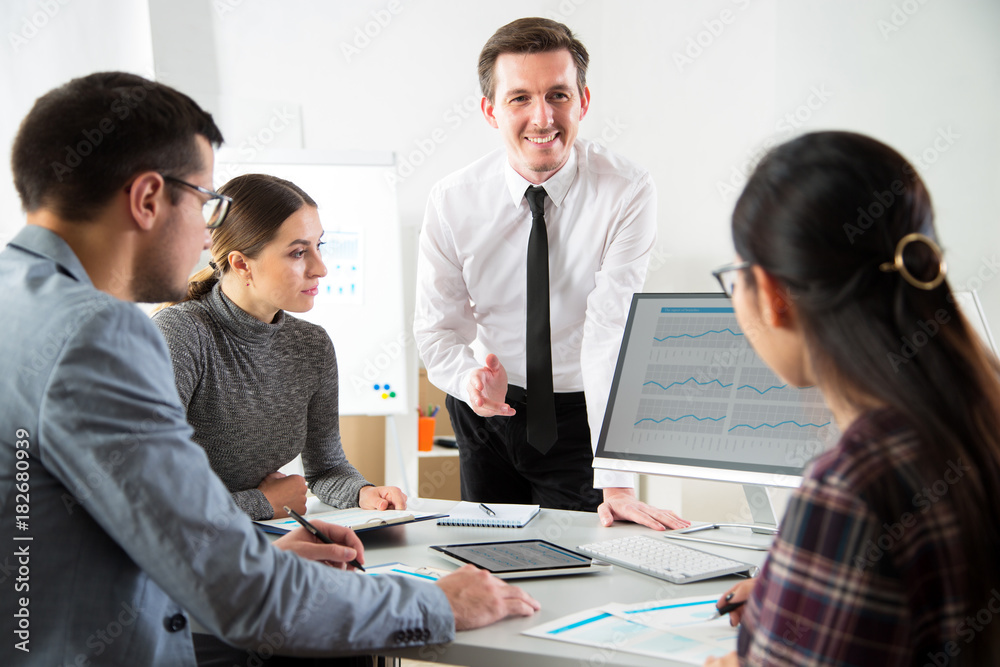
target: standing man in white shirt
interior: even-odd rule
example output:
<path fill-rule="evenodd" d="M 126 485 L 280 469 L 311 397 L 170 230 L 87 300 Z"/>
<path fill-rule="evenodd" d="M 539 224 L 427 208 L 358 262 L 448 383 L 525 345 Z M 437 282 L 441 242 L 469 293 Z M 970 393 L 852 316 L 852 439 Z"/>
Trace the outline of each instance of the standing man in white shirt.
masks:
<path fill-rule="evenodd" d="M 634 474 L 592 470 L 593 450 L 602 422 L 631 296 L 642 287 L 656 232 L 656 194 L 648 172 L 592 142 L 577 138 L 578 128 L 589 107 L 590 93 L 586 86 L 587 50 L 564 24 L 541 18 L 524 18 L 500 28 L 485 45 L 478 63 L 486 122 L 501 132 L 505 146 L 437 183 L 430 195 L 420 241 L 415 324 L 416 341 L 431 381 L 449 394 L 447 404 L 460 448 L 462 499 L 484 502 L 536 503 L 547 507 L 597 512 L 605 526 L 617 519 L 638 522 L 658 530 L 688 526 L 687 520 L 637 501 Z"/>

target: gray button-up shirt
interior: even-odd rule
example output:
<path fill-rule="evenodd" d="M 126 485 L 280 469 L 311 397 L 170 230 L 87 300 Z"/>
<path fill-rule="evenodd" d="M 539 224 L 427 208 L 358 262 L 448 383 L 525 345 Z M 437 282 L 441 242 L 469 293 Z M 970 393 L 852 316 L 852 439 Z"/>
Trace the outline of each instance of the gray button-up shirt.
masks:
<path fill-rule="evenodd" d="M 195 665 L 188 614 L 230 643 L 256 650 L 305 655 L 371 652 L 379 648 L 451 641 L 455 625 L 447 598 L 435 585 L 336 570 L 273 548 L 234 504 L 191 435 L 176 389 L 167 347 L 154 325 L 138 308 L 95 289 L 79 260 L 63 240 L 46 229 L 28 225 L 0 254 L 0 601 L 0 664 Z"/>

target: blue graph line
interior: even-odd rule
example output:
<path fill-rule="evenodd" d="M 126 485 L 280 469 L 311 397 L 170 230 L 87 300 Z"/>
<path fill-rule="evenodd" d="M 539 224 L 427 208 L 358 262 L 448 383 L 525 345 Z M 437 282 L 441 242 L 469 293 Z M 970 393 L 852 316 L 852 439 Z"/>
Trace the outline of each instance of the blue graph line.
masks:
<path fill-rule="evenodd" d="M 710 330 L 700 334 L 695 335 L 687 334 L 673 335 L 662 338 L 657 338 L 654 336 L 655 341 L 662 342 L 668 339 L 685 337 L 692 338 L 698 338 L 711 333 L 723 333 L 727 332 L 735 336 L 743 336 L 743 333 L 734 331 L 729 328 L 726 328 L 721 330 Z"/>
<path fill-rule="evenodd" d="M 786 385 L 777 386 L 773 386 L 769 387 L 763 391 L 754 387 L 750 385 L 743 385 L 737 388 L 737 390 L 747 388 L 752 389 L 758 393 L 762 395 L 766 393 L 772 389 L 782 389 L 787 387 L 787 383 Z"/>
<path fill-rule="evenodd" d="M 801 428 L 810 427 L 822 428 L 830 424 L 832 422 L 827 422 L 823 424 L 812 424 L 814 423 L 800 424 L 792 419 L 775 424 L 764 423 L 757 426 L 752 426 L 748 424 L 738 424 L 730 428 L 729 432 L 740 427 L 746 427 L 755 430 L 764 427 L 777 428 L 786 424 L 793 424 L 796 426 Z"/>
<path fill-rule="evenodd" d="M 642 385 L 645 386 L 652 384 L 659 386 L 662 390 L 667 390 L 674 386 L 681 386 L 690 382 L 694 382 L 699 385 L 703 386 L 716 383 L 723 388 L 733 387 L 733 383 L 726 384 L 717 379 L 704 382 L 697 381 L 693 376 L 683 381 L 675 381 L 665 386 L 655 381 L 647 381 Z M 751 385 L 743 385 L 737 388 L 737 390 L 748 388 L 753 390 L 762 395 L 773 389 L 783 389 L 787 387 L 787 385 L 773 386 L 766 388 L 768 389 L 761 390 Z"/>
<path fill-rule="evenodd" d="M 731 387 L 733 383 L 727 384 L 723 384 L 717 378 L 707 382 L 699 382 L 693 377 L 691 377 L 686 380 L 679 382 L 674 382 L 666 386 L 663 385 L 655 381 L 646 381 L 643 386 L 654 384 L 665 390 L 666 390 L 675 385 L 683 385 L 689 382 L 693 381 L 697 384 L 702 385 L 707 385 L 714 382 L 719 384 L 722 388 Z"/>
<path fill-rule="evenodd" d="M 693 418 L 699 421 L 711 420 L 712 421 L 721 421 L 727 417 L 724 415 L 718 418 L 704 417 L 698 417 L 694 415 L 683 415 L 683 416 L 676 418 L 665 417 L 659 420 L 655 420 L 651 418 L 643 418 L 633 424 L 636 426 L 644 421 L 650 421 L 658 424 L 668 420 L 675 422 L 685 418 Z"/>

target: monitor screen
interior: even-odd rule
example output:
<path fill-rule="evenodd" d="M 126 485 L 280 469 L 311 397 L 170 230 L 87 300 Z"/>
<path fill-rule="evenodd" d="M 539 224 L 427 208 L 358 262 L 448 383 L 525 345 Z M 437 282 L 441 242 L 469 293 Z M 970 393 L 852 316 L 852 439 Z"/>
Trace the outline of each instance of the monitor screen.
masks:
<path fill-rule="evenodd" d="M 1000 354 L 985 316 L 985 310 L 976 291 L 953 291 L 954 297 L 957 304 L 970 324 L 990 350 L 996 355 Z"/>
<path fill-rule="evenodd" d="M 773 486 L 796 487 L 807 462 L 835 442 L 839 433 L 818 389 L 796 388 L 779 379 L 755 353 L 737 323 L 730 300 L 723 294 L 637 294 L 633 297 L 595 459 L 594 467 Z"/>

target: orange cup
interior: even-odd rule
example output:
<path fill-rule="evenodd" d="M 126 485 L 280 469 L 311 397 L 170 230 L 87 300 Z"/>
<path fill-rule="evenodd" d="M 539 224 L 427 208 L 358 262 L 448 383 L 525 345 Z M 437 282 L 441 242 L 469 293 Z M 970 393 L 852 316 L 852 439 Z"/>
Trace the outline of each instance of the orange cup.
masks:
<path fill-rule="evenodd" d="M 435 426 L 435 418 L 431 417 L 420 417 L 418 427 L 418 450 L 425 452 L 432 451 L 433 445 Z"/>

